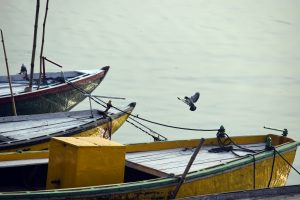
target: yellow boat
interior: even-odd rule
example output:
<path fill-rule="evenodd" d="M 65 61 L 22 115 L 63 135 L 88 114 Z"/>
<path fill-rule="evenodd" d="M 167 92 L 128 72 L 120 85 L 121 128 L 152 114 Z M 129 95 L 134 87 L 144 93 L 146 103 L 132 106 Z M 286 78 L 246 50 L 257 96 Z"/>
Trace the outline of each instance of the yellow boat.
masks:
<path fill-rule="evenodd" d="M 0 166 L 1 186 L 0 199 L 47 199 L 51 198 L 82 199 L 161 199 L 180 198 L 198 195 L 203 195 L 253 189 L 284 186 L 286 182 L 293 163 L 299 142 L 285 136 L 271 135 L 261 135 L 230 137 L 226 135 L 221 137 L 219 133 L 217 138 L 201 140 L 197 139 L 134 144 L 124 145 L 98 137 L 60 137 L 51 139 L 49 152 L 1 153 L 0 158 Z M 31 191 L 27 188 L 36 189 Z"/>
<path fill-rule="evenodd" d="M 135 107 L 136 103 L 131 103 L 121 111 L 111 107 L 110 110 L 106 112 L 94 109 L 92 110 L 87 110 L 64 112 L 29 115 L 10 116 L 6 117 L 0 117 L 0 152 L 11 151 L 30 151 L 47 149 L 51 137 L 66 136 L 98 136 L 108 138 L 117 130 L 121 127 Z"/>

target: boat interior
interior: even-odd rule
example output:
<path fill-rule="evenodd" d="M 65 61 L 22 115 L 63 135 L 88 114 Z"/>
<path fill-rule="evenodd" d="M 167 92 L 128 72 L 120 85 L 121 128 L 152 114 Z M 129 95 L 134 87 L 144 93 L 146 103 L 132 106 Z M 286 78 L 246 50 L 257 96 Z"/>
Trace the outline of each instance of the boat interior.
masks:
<path fill-rule="evenodd" d="M 103 112 L 98 110 L 92 110 L 77 111 L 67 112 L 62 112 L 43 114 L 15 116 L 1 117 L 0 120 L 0 146 L 6 144 L 10 144 L 22 141 L 43 137 L 43 136 L 48 137 L 54 134 L 61 133 L 63 134 L 65 131 L 80 127 L 88 126 L 92 123 L 94 123 L 98 120 L 104 117 Z M 106 114 L 109 115 L 109 113 Z"/>
<path fill-rule="evenodd" d="M 72 81 L 82 78 L 89 75 L 88 71 L 80 70 L 82 71 L 78 71 L 56 72 L 47 72 L 46 75 L 46 79 L 41 83 L 40 88 L 41 89 L 51 87 L 65 82 L 65 80 Z M 10 76 L 11 80 L 12 88 L 15 95 L 18 94 L 26 92 L 26 87 L 28 87 L 29 83 L 28 76 L 30 75 L 22 74 L 18 74 L 16 75 L 12 75 Z M 7 76 L 0 76 L 0 97 L 3 96 L 10 95 L 10 91 Z M 36 90 L 38 87 L 39 78 L 39 74 L 35 73 L 33 77 L 33 90 Z"/>
<path fill-rule="evenodd" d="M 183 173 L 187 164 L 200 140 L 183 140 L 181 141 L 172 141 L 125 145 L 126 147 L 124 175 L 124 183 L 130 182 L 142 181 L 159 178 L 177 176 Z M 46 187 L 48 164 L 48 156 L 37 158 L 30 158 L 18 160 L 8 160 L 0 162 L 0 176 L 3 181 L 0 182 L 0 191 L 36 190 L 45 189 Z M 209 139 L 204 142 L 190 170 L 192 172 L 224 164 L 251 155 L 265 151 L 266 143 L 266 136 L 251 136 L 250 138 L 242 137 L 238 137 L 233 139 L 238 146 L 234 145 L 227 150 L 220 147 L 216 139 Z M 292 141 L 291 139 L 285 137 L 272 135 L 273 144 L 277 146 Z M 1 161 L 1 152 L 0 159 Z"/>

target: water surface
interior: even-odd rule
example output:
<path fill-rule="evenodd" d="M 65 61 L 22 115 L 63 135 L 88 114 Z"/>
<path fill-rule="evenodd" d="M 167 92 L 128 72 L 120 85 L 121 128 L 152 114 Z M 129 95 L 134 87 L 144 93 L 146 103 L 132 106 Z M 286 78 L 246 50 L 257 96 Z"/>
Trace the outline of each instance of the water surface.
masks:
<path fill-rule="evenodd" d="M 94 0 L 84 1 L 57 0 L 50 1 L 47 21 L 44 56 L 65 66 L 63 70 L 86 69 L 100 68 L 107 65 L 111 66 L 109 74 L 93 94 L 126 97 L 125 101 L 113 100 L 114 105 L 122 106 L 132 101 L 137 102 L 135 114 L 151 120 L 167 124 L 185 127 L 214 129 L 224 124 L 228 135 L 266 134 L 271 132 L 262 128 L 264 125 L 282 129 L 287 128 L 291 137 L 299 141 L 300 97 L 300 54 L 299 50 L 300 40 L 300 1 L 292 0 L 247 0 L 243 1 L 231 0 L 224 1 L 180 0 L 151 0 L 147 1 L 131 0 Z M 35 0 L 0 0 L 0 26 L 3 30 L 11 74 L 18 73 L 22 63 L 30 67 L 35 11 Z M 149 124 L 144 124 L 165 136 L 170 140 L 191 138 L 214 137 L 216 132 L 198 132 L 175 130 Z M 146 142 L 153 141 L 150 137 L 126 123 L 112 138 L 120 143 Z M 192 112 L 176 98 L 194 94 L 197 90 L 201 94 L 196 111 Z M 39 32 L 36 61 L 38 64 L 45 1 L 41 1 Z M 292 172 L 288 184 L 299 184 L 299 176 Z M 3 53 L 0 53 L 1 75 L 5 74 Z M 90 107 L 85 100 L 74 109 L 84 109 Z M 62 70 L 54 66 L 47 65 L 47 71 Z M 300 159 L 298 154 L 294 166 L 300 170 Z"/>

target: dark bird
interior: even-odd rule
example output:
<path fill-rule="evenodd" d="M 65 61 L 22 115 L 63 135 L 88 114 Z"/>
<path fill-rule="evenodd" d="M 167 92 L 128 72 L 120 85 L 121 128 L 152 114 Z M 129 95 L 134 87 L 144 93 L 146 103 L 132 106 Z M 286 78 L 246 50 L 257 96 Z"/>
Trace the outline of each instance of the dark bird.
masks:
<path fill-rule="evenodd" d="M 197 110 L 196 109 L 196 106 L 193 104 L 196 103 L 200 96 L 200 94 L 201 93 L 197 92 L 195 94 L 190 97 L 185 96 L 184 99 L 177 97 L 178 99 L 190 106 L 190 110 L 193 111 Z"/>

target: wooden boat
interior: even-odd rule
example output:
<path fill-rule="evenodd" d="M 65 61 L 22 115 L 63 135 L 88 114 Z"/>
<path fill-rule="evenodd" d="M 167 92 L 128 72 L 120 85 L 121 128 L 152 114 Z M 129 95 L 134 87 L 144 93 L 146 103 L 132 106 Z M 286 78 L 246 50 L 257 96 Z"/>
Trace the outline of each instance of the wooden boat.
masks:
<path fill-rule="evenodd" d="M 115 199 L 159 199 L 180 198 L 192 196 L 253 189 L 285 186 L 299 143 L 285 136 L 271 135 L 255 135 L 251 136 L 244 136 L 206 139 L 200 149 L 199 140 L 185 140 L 123 145 L 102 138 L 81 137 L 51 138 L 50 152 L 37 152 L 5 153 L 0 154 L 0 175 L 2 181 L 0 185 L 0 199 Z M 184 178 L 186 166 L 191 156 L 195 151 L 195 147 L 200 150 L 189 171 Z M 174 196 L 174 192 L 180 182 L 184 183 L 179 188 L 178 194 Z"/>
<path fill-rule="evenodd" d="M 129 115 L 135 107 L 135 103 L 131 103 L 122 111 L 115 110 L 112 108 L 107 112 L 96 110 L 88 110 L 78 111 L 62 112 L 31 115 L 0 117 L 0 151 L 14 151 L 19 150 L 23 151 L 48 149 L 48 143 L 51 137 L 66 136 L 99 136 L 108 138 L 125 122 Z"/>
<path fill-rule="evenodd" d="M 61 112 L 70 110 L 86 98 L 84 92 L 89 94 L 101 83 L 110 68 L 108 66 L 95 70 L 86 70 L 62 72 L 50 72 L 46 73 L 46 78 L 38 89 L 39 73 L 34 74 L 33 79 L 34 79 L 32 91 L 27 91 L 27 89 L 29 82 L 22 74 L 11 76 L 12 88 L 16 106 L 17 115 L 39 114 L 44 113 Z M 0 76 L 0 116 L 8 116 L 13 114 L 11 95 L 9 88 L 7 76 Z"/>

